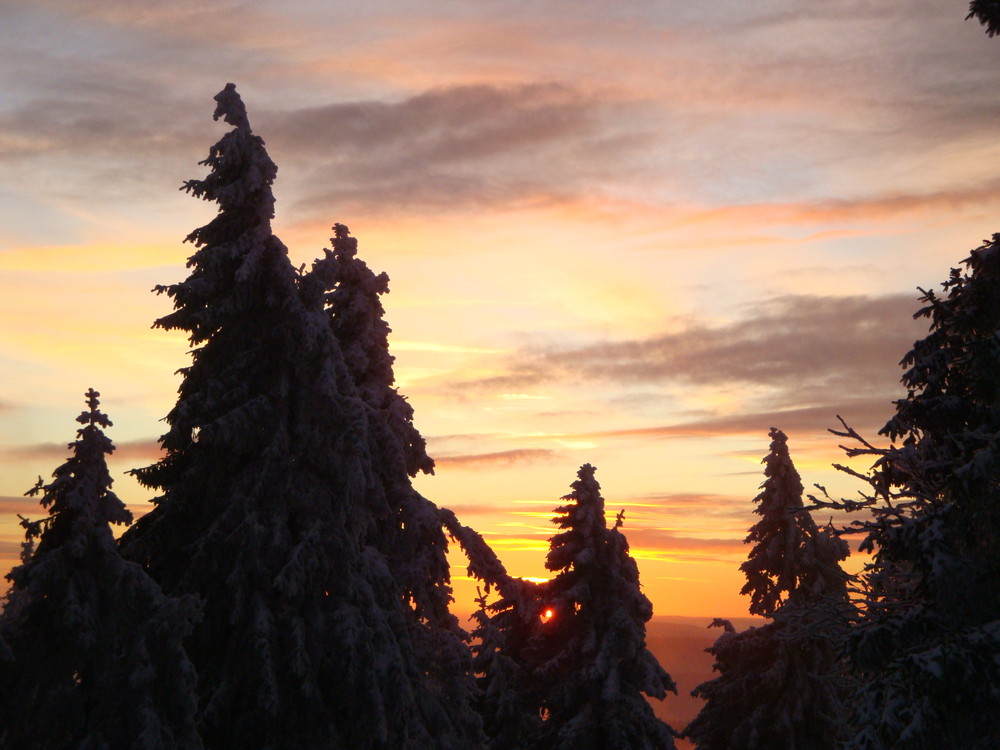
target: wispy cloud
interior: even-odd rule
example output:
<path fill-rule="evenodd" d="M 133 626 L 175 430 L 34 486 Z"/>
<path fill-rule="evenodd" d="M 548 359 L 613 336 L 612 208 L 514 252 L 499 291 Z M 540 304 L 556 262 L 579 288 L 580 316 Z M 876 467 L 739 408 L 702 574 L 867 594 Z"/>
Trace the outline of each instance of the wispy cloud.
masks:
<path fill-rule="evenodd" d="M 567 437 L 573 438 L 686 437 L 706 437 L 730 435 L 766 435 L 770 427 L 777 427 L 783 431 L 824 432 L 830 427 L 839 428 L 838 414 L 855 426 L 881 426 L 888 416 L 892 405 L 887 397 L 866 399 L 843 399 L 838 404 L 737 414 L 655 426 L 577 433 Z"/>
<path fill-rule="evenodd" d="M 557 451 L 549 449 L 516 449 L 504 451 L 487 453 L 435 456 L 435 462 L 439 468 L 474 469 L 486 466 L 507 466 L 516 464 L 533 463 L 548 461 L 555 459 L 558 455 Z"/>
<path fill-rule="evenodd" d="M 927 330 L 926 321 L 911 319 L 918 306 L 914 295 L 828 297 L 804 295 L 779 297 L 751 306 L 746 316 L 729 324 L 713 325 L 695 322 L 677 331 L 637 340 L 605 341 L 573 347 L 536 347 L 520 351 L 508 360 L 506 373 L 441 387 L 467 393 L 492 393 L 511 389 L 526 390 L 556 383 L 570 384 L 593 383 L 653 385 L 680 384 L 693 387 L 750 386 L 755 399 L 739 416 L 714 416 L 671 424 L 618 431 L 594 431 L 594 435 L 608 436 L 629 434 L 684 435 L 767 430 L 771 426 L 800 426 L 821 416 L 833 427 L 835 414 L 863 415 L 875 407 L 884 413 L 886 404 L 898 395 L 900 371 L 893 366 Z"/>
<path fill-rule="evenodd" d="M 38 98 L 0 115 L 0 159 L 9 160 L 70 154 L 77 159 L 87 155 L 112 157 L 118 160 L 131 158 L 140 153 L 150 156 L 177 155 L 200 135 L 204 141 L 204 107 L 198 108 L 188 101 L 180 103 L 164 90 L 163 96 L 152 96 L 135 82 L 135 95 L 146 106 L 131 108 L 134 102 L 127 88 L 88 86 L 69 95 L 49 98 Z M 171 122 L 170 127 L 163 127 L 164 121 Z"/>
<path fill-rule="evenodd" d="M 7 448 L 0 451 L 3 456 L 14 459 L 29 460 L 48 459 L 57 462 L 66 460 L 72 453 L 71 443 L 41 443 Z M 108 460 L 135 460 L 154 461 L 159 459 L 162 454 L 159 443 L 154 440 L 140 440 L 115 443 L 115 450 Z"/>
<path fill-rule="evenodd" d="M 621 168 L 621 159 L 636 157 L 652 136 L 621 115 L 637 106 L 560 83 L 504 85 L 485 84 L 433 89 L 397 102 L 363 101 L 261 115 L 262 128 L 283 145 L 283 152 L 300 171 L 299 184 L 321 185 L 299 201 L 296 210 L 302 214 L 356 211 L 362 205 L 367 213 L 417 208 L 491 207 L 561 199 L 591 191 Z"/>
<path fill-rule="evenodd" d="M 0 516 L 15 516 L 19 514 L 28 517 L 33 517 L 44 513 L 39 503 L 37 498 L 9 496 L 0 496 Z M 12 528 L 17 528 L 17 523 L 15 518 L 12 523 Z"/>
<path fill-rule="evenodd" d="M 736 520 L 742 521 L 751 510 L 748 498 L 706 493 L 658 493 L 608 500 L 608 507 L 612 508 L 621 505 L 626 509 L 625 522 L 626 528 L 631 525 L 630 520 L 637 519 L 637 525 L 676 525 L 694 520 L 701 521 L 711 517 L 715 526 Z"/>
<path fill-rule="evenodd" d="M 983 181 L 931 191 L 918 190 L 877 192 L 845 198 L 817 198 L 809 200 L 777 202 L 754 202 L 715 206 L 676 205 L 662 206 L 631 206 L 633 211 L 646 214 L 650 220 L 654 220 L 654 212 L 660 226 L 665 229 L 692 227 L 737 227 L 744 232 L 749 228 L 797 227 L 822 228 L 828 234 L 832 234 L 832 227 L 848 225 L 871 225 L 902 217 L 926 215 L 938 215 L 942 212 L 956 211 L 971 207 L 986 207 L 1000 202 L 1000 180 L 988 179 Z"/>

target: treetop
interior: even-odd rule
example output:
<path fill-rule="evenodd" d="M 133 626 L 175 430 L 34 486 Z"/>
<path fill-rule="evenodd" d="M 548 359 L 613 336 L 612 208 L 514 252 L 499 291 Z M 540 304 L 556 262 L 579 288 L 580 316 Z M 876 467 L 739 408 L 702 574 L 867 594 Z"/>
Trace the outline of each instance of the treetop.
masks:
<path fill-rule="evenodd" d="M 245 128 L 250 129 L 246 108 L 240 96 L 236 91 L 236 85 L 230 82 L 213 99 L 218 103 L 212 118 L 217 121 L 222 118 L 224 122 L 238 128 Z"/>
<path fill-rule="evenodd" d="M 111 427 L 113 424 L 109 418 L 98 409 L 100 403 L 99 399 L 100 393 L 91 387 L 85 394 L 88 410 L 83 411 L 76 419 L 77 422 L 86 425 L 95 425 L 106 428 Z"/>

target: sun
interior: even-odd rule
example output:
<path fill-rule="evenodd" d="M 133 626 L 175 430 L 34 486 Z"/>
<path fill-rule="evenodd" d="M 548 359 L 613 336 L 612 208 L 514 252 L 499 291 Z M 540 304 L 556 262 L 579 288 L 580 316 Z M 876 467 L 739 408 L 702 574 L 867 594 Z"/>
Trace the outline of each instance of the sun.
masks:
<path fill-rule="evenodd" d="M 543 623 L 549 622 L 555 615 L 555 611 L 552 607 L 548 607 L 541 613 L 540 618 Z"/>

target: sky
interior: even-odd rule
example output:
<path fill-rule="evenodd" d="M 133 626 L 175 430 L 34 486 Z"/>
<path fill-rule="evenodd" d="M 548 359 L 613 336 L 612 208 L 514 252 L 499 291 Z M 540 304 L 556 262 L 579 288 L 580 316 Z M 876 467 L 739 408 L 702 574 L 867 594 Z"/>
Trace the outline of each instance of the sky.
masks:
<path fill-rule="evenodd" d="M 392 278 L 386 306 L 399 389 L 409 398 L 438 470 L 417 488 L 485 535 L 513 574 L 543 578 L 550 518 L 583 462 L 595 464 L 610 514 L 625 509 L 625 529 L 656 615 L 744 616 L 741 563 L 772 425 L 785 431 L 803 482 L 853 497 L 858 483 L 830 468 L 841 456 L 837 415 L 873 439 L 903 392 L 898 362 L 927 324 L 913 319 L 921 288 L 933 288 L 998 226 L 1000 41 L 987 38 L 959 0 L 766 0 L 695 3 L 630 0 L 320 2 L 316 0 L 138 3 L 117 0 L 5 0 L 0 15 L 0 570 L 15 564 L 21 536 L 16 513 L 38 517 L 42 509 L 22 493 L 66 459 L 87 388 L 101 390 L 118 449 L 110 462 L 117 492 L 139 514 L 151 497 L 125 473 L 152 461 L 188 355 L 183 335 L 150 329 L 170 304 L 149 290 L 185 278 L 186 234 L 210 220 L 215 209 L 178 190 L 184 180 L 205 176 L 199 162 L 226 128 L 212 119 L 214 93 L 234 81 L 278 169 L 275 229 L 298 266 L 323 253 L 335 221 L 349 226 L 368 265 Z M 469 612 L 475 589 L 455 554 L 456 609 Z"/>

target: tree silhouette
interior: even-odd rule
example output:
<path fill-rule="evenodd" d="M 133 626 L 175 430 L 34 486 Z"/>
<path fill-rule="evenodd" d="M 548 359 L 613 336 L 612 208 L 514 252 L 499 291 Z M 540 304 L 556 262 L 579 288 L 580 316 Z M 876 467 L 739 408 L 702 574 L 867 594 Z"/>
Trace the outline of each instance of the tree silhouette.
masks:
<path fill-rule="evenodd" d="M 467 637 L 449 608 L 452 599 L 448 546 L 439 509 L 414 489 L 408 478 L 420 472 L 433 473 L 434 462 L 426 452 L 425 441 L 413 423 L 413 409 L 394 386 L 393 356 L 389 352 L 388 335 L 391 331 L 385 320 L 380 297 L 388 292 L 388 277 L 386 273 L 374 274 L 357 254 L 358 243 L 344 224 L 335 224 L 331 246 L 300 281 L 303 297 L 313 310 L 323 309 L 355 392 L 364 401 L 375 491 L 383 497 L 388 510 L 371 530 L 365 542 L 381 552 L 404 600 L 409 604 L 408 621 L 410 634 L 419 664 L 437 693 L 448 696 L 448 702 L 473 718 L 474 683 Z"/>
<path fill-rule="evenodd" d="M 740 568 L 748 579 L 740 593 L 751 597 L 750 614 L 773 616 L 784 604 L 817 600 L 828 595 L 840 600 L 846 594 L 846 579 L 838 563 L 848 555 L 847 545 L 820 531 L 809 513 L 804 511 L 802 482 L 790 456 L 785 434 L 773 427 L 769 434 L 771 441 L 768 455 L 763 459 L 765 479 L 760 492 L 753 500 L 758 505 L 753 512 L 761 517 L 749 531 L 744 543 L 755 545 Z"/>
<path fill-rule="evenodd" d="M 640 589 L 638 569 L 621 529 L 622 513 L 613 528 L 607 528 L 602 497 L 593 465 L 582 466 L 553 522 L 563 530 L 552 537 L 545 566 L 556 575 L 545 584 L 510 577 L 500 561 L 478 533 L 458 523 L 451 511 L 441 511 L 445 526 L 470 558 L 469 572 L 498 590 L 501 598 L 487 605 L 485 595 L 480 597 L 480 609 L 474 616 L 477 622 L 475 660 L 482 696 L 480 703 L 490 748 L 545 750 L 616 748 L 623 750 L 673 750 L 673 730 L 655 716 L 644 695 L 662 700 L 668 690 L 677 692 L 673 682 L 645 645 L 645 626 L 652 614 L 652 606 Z"/>
<path fill-rule="evenodd" d="M 450 535 L 459 543 L 469 560 L 468 573 L 486 585 L 478 598 L 479 608 L 473 615 L 476 625 L 473 634 L 473 662 L 478 688 L 477 708 L 483 720 L 488 747 L 492 750 L 522 750 L 533 747 L 539 736 L 544 689 L 534 670 L 538 660 L 537 643 L 542 634 L 540 616 L 546 607 L 545 586 L 537 582 L 510 576 L 499 558 L 478 532 L 460 523 L 451 510 L 440 509 L 441 520 Z M 494 602 L 486 603 L 491 589 L 500 594 Z"/>
<path fill-rule="evenodd" d="M 394 386 L 393 357 L 389 352 L 388 337 L 391 330 L 385 320 L 380 297 L 389 291 L 389 276 L 383 272 L 377 275 L 357 255 L 358 244 L 345 225 L 337 223 L 333 228 L 335 235 L 331 240 L 332 249 L 325 250 L 323 258 L 315 262 L 310 277 L 303 281 L 305 286 L 315 279 L 324 291 L 324 302 L 330 315 L 330 324 L 343 353 L 345 363 L 360 396 L 374 409 L 378 411 L 403 448 L 408 473 L 413 476 L 420 472 L 433 473 L 434 462 L 427 454 L 425 441 L 413 424 L 414 410 Z"/>
<path fill-rule="evenodd" d="M 187 331 L 194 348 L 163 438 L 164 459 L 135 473 L 144 484 L 161 492 L 155 507 L 122 540 L 129 555 L 145 564 L 167 591 L 196 593 L 204 602 L 204 617 L 187 644 L 199 674 L 200 729 L 211 750 L 234 748 L 329 747 L 333 748 L 474 747 L 480 741 L 479 721 L 471 707 L 471 656 L 446 608 L 450 591 L 439 569 L 424 571 L 436 599 L 413 604 L 410 594 L 420 587 L 390 559 L 388 533 L 398 543 L 400 503 L 410 490 L 403 448 L 359 389 L 323 303 L 323 280 L 294 272 L 282 243 L 271 232 L 275 167 L 251 125 L 233 84 L 218 94 L 215 115 L 234 127 L 209 151 L 207 178 L 185 183 L 190 194 L 219 204 L 217 217 L 187 237 L 196 247 L 185 281 L 157 289 L 174 299 L 175 311 L 157 321 L 157 326 Z M 436 508 L 422 508 L 440 526 Z"/>
<path fill-rule="evenodd" d="M 645 624 L 652 615 L 652 606 L 640 589 L 638 569 L 621 530 L 622 515 L 610 530 L 606 524 L 603 499 L 593 465 L 582 465 L 570 494 L 561 498 L 567 503 L 557 508 L 553 522 L 563 530 L 552 538 L 545 566 L 557 575 L 541 591 L 551 616 L 533 647 L 537 650 L 536 676 L 544 686 L 543 706 L 546 716 L 536 748 L 547 750 L 566 750 L 570 748 L 673 749 L 673 730 L 655 716 L 643 694 L 661 700 L 677 687 L 645 646 Z"/>
<path fill-rule="evenodd" d="M 874 457 L 874 467 L 868 476 L 842 467 L 870 485 L 864 501 L 839 504 L 849 510 L 864 510 L 869 516 L 853 523 L 854 529 L 865 535 L 861 548 L 874 554 L 866 569 L 864 615 L 850 642 L 853 666 L 863 686 L 858 696 L 853 747 L 868 750 L 884 748 L 962 747 L 977 750 L 996 747 L 1000 737 L 1000 597 L 995 581 L 1000 573 L 1000 380 L 996 376 L 1000 354 L 1000 235 L 996 235 L 964 260 L 965 270 L 954 268 L 943 286 L 946 297 L 922 289 L 924 306 L 915 316 L 930 318 L 930 330 L 902 360 L 907 397 L 895 401 L 896 413 L 880 432 L 894 442 L 889 448 L 877 448 L 849 428 L 835 433 L 856 442 L 847 455 Z"/>
<path fill-rule="evenodd" d="M 1000 2 L 997 0 L 971 0 L 969 8 L 969 13 L 966 18 L 967 20 L 974 17 L 983 25 L 988 36 L 992 37 L 1000 32 Z"/>
<path fill-rule="evenodd" d="M 488 605 L 486 594 L 481 594 L 477 601 L 479 609 L 472 615 L 478 625 L 473 632 L 474 669 L 478 676 L 479 692 L 478 708 L 483 719 L 490 750 L 523 750 L 534 746 L 542 727 L 540 686 L 531 674 L 530 643 L 538 634 L 540 609 L 544 606 L 538 597 L 528 601 L 521 599 L 517 607 L 512 600 L 502 598 Z"/>
<path fill-rule="evenodd" d="M 751 596 L 750 612 L 770 618 L 770 623 L 738 632 L 724 619 L 712 622 L 726 630 L 707 651 L 715 657 L 716 677 L 696 687 L 692 694 L 706 700 L 705 706 L 684 731 L 700 750 L 834 750 L 845 719 L 839 653 L 850 608 L 845 576 L 838 563 L 848 555 L 847 545 L 830 530 L 817 527 L 802 502 L 802 483 L 789 454 L 786 435 L 772 427 L 770 450 L 764 461 L 766 478 L 755 501 L 760 518 L 744 541 L 755 544 L 741 569 L 748 579 L 740 593 Z"/>
<path fill-rule="evenodd" d="M 99 392 L 87 391 L 87 409 L 76 420 L 82 424 L 70 458 L 55 470 L 50 484 L 39 483 L 27 494 L 39 496 L 49 515 L 38 521 L 22 520 L 29 541 L 38 543 L 7 576 L 13 585 L 11 600 L 17 604 L 0 614 L 0 639 L 7 647 L 0 660 L 0 749 L 15 750 L 22 748 L 121 748 L 125 750 L 152 750 L 165 747 L 198 750 L 202 746 L 195 729 L 195 674 L 181 644 L 198 612 L 192 598 L 168 598 L 140 567 L 121 558 L 109 524 L 130 524 L 132 516 L 113 491 L 105 459 L 115 448 L 102 430 L 112 423 L 99 409 Z"/>

